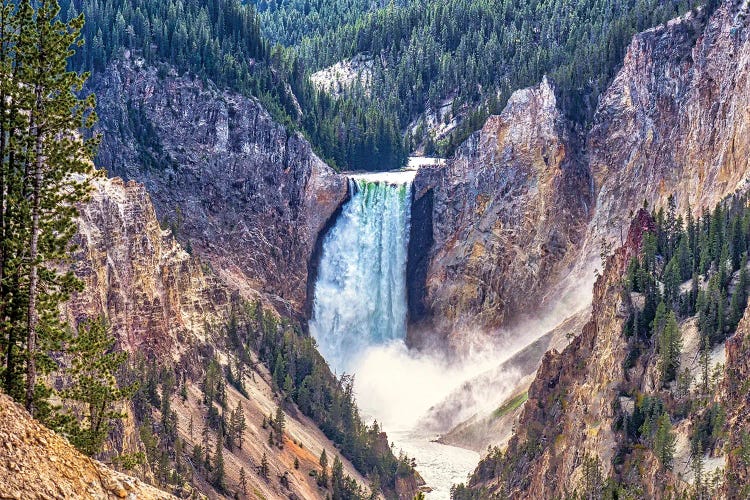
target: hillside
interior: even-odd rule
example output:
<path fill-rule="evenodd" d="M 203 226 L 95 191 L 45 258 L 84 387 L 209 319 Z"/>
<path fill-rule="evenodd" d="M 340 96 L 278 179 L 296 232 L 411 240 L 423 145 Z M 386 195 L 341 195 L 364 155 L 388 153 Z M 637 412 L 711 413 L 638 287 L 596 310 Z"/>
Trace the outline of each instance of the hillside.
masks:
<path fill-rule="evenodd" d="M 248 491 L 258 491 L 270 499 L 294 493 L 299 498 L 324 498 L 327 490 L 318 488 L 310 472 L 319 472 L 318 458 L 325 448 L 332 460 L 340 456 L 344 472 L 358 487 L 369 488 L 369 482 L 361 473 L 377 470 L 388 497 L 416 489 L 416 483 L 409 484 L 409 472 L 401 471 L 397 485 L 395 476 L 396 460 L 387 444 L 387 437 L 364 426 L 350 397 L 309 341 L 300 335 L 298 323 L 279 316 L 270 303 L 258 301 L 258 292 L 250 292 L 248 286 L 238 289 L 180 246 L 169 229 L 160 227 L 153 205 L 142 184 L 114 179 L 97 181 L 92 199 L 81 210 L 75 270 L 85 284 L 84 292 L 76 294 L 65 309 L 73 325 L 98 315 L 106 319 L 119 347 L 130 354 L 131 365 L 118 376 L 122 385 L 136 377 L 141 384 L 126 408 L 127 419 L 111 437 L 109 449 L 102 455 L 110 460 L 129 456 L 135 459 L 127 470 L 182 496 L 194 489 L 229 498 L 241 490 L 240 472 L 243 468 Z M 215 460 L 221 447 L 224 475 L 218 487 L 215 477 Z M 232 431 L 235 411 L 242 408 L 246 430 Z M 297 389 L 305 381 L 316 403 L 302 399 Z M 284 416 L 282 428 L 275 430 L 271 423 L 280 410 Z M 288 365 L 278 368 L 279 359 Z M 347 418 L 346 427 L 339 418 Z"/>
<path fill-rule="evenodd" d="M 0 488 L 3 498 L 22 499 L 65 498 L 116 499 L 130 496 L 145 500 L 168 500 L 176 497 L 145 484 L 136 479 L 114 471 L 101 463 L 84 456 L 65 440 L 31 418 L 27 412 L 4 394 L 0 394 L 0 441 L 3 445 L 0 449 L 0 461 L 8 466 L 0 467 Z"/>
<path fill-rule="evenodd" d="M 351 91 L 362 104 L 370 99 L 385 103 L 395 111 L 412 149 L 418 149 L 428 154 L 450 155 L 471 132 L 479 129 L 489 114 L 499 112 L 514 91 L 537 84 L 545 74 L 557 82 L 557 96 L 564 114 L 580 124 L 586 124 L 593 115 L 599 96 L 612 80 L 633 34 L 664 22 L 703 2 L 624 1 L 602 2 L 453 0 L 421 2 L 393 3 L 384 8 L 367 12 L 361 18 L 325 32 L 313 31 L 298 44 L 305 64 L 314 71 L 361 54 L 374 56 L 377 62 L 371 84 L 364 94 L 356 87 Z M 276 12 L 282 19 L 289 14 L 282 10 Z"/>

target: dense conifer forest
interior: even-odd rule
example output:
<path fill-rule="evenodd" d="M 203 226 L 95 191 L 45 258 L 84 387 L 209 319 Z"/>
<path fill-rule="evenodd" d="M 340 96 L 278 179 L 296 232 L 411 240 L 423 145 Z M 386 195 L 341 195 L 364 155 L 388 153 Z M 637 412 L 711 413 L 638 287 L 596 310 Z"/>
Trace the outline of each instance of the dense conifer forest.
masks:
<path fill-rule="evenodd" d="M 320 14 L 331 16 L 331 20 L 318 20 L 318 26 L 339 26 L 329 30 L 313 29 L 298 45 L 305 66 L 316 70 L 362 53 L 372 56 L 376 63 L 370 93 L 357 88 L 351 90 L 357 102 L 364 104 L 372 100 L 384 103 L 396 114 L 402 129 L 426 110 L 435 110 L 445 102 L 452 105 L 446 121 L 462 110 L 468 117 L 451 135 L 435 145 L 437 154 L 448 155 L 473 131 L 482 126 L 487 114 L 499 112 L 513 90 L 538 84 L 546 73 L 555 82 L 560 105 L 571 119 L 583 125 L 591 119 L 599 96 L 610 82 L 622 60 L 626 48 L 635 33 L 664 22 L 704 2 L 649 0 L 642 1 L 564 0 L 431 0 L 392 3 L 381 9 L 369 9 L 359 18 L 327 10 Z M 279 25 L 301 29 L 308 2 L 286 2 L 264 18 L 276 17 L 265 28 L 273 37 Z M 412 145 L 423 139 L 424 130 L 415 130 Z M 717 2 L 709 2 L 708 10 Z"/>
<path fill-rule="evenodd" d="M 146 2 L 142 0 L 61 0 L 66 19 L 83 12 L 89 21 L 83 31 L 86 43 L 75 55 L 74 68 L 99 71 L 128 49 L 151 64 L 167 64 L 260 99 L 279 122 L 305 133 L 322 157 L 338 169 L 378 170 L 403 165 L 408 152 L 423 142 L 428 154 L 448 155 L 492 113 L 499 112 L 512 91 L 538 83 L 545 74 L 554 80 L 561 106 L 569 117 L 584 126 L 592 116 L 598 97 L 611 80 L 634 33 L 663 22 L 696 5 L 695 0 L 666 1 L 662 0 L 606 2 L 475 0 L 376 2 L 357 0 L 341 2 L 263 0 L 249 3 L 232 0 Z M 313 72 L 357 55 L 363 55 L 375 61 L 370 85 L 352 85 L 342 96 L 331 96 L 311 85 L 308 76 Z M 436 141 L 427 126 L 407 127 L 427 111 L 434 111 L 447 102 L 450 110 L 441 117 L 446 122 L 461 117 L 450 133 Z"/>
<path fill-rule="evenodd" d="M 350 97 L 337 99 L 315 89 L 310 83 L 303 63 L 294 52 L 272 46 L 261 34 L 259 17 L 251 6 L 236 0 L 171 0 L 164 2 L 150 2 L 143 0 L 61 0 L 63 17 L 72 18 L 82 11 L 88 20 L 82 32 L 86 43 L 75 53 L 72 64 L 76 70 L 101 71 L 128 50 L 148 63 L 190 72 L 213 82 L 219 86 L 257 97 L 278 121 L 290 128 L 301 130 L 310 140 L 318 153 L 333 166 L 342 169 L 379 170 L 401 166 L 407 161 L 401 133 L 390 109 L 374 102 L 356 102 Z"/>

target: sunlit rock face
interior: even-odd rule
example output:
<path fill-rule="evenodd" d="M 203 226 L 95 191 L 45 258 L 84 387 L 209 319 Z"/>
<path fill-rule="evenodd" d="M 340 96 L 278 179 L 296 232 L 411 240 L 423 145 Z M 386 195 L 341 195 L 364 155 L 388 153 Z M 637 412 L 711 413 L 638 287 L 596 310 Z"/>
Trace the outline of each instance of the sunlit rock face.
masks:
<path fill-rule="evenodd" d="M 415 181 L 415 206 L 429 213 L 431 230 L 416 235 L 416 241 L 434 240 L 427 257 L 409 264 L 423 267 L 413 272 L 424 279 L 409 284 L 413 289 L 410 306 L 423 324 L 413 327 L 413 343 L 426 342 L 419 331 L 437 329 L 446 334 L 460 330 L 497 328 L 533 303 L 536 307 L 542 303 L 541 285 L 560 276 L 568 263 L 571 251 L 582 241 L 593 199 L 591 180 L 582 158 L 582 149 L 557 107 L 553 86 L 545 79 L 539 86 L 514 93 L 502 114 L 490 117 L 482 130 L 471 137 L 445 166 L 421 169 Z M 424 222 L 424 214 L 412 222 L 419 229 Z M 428 202 L 432 210 L 424 209 Z"/>
<path fill-rule="evenodd" d="M 205 272 L 198 259 L 187 253 L 176 241 L 170 231 L 161 228 L 149 196 L 142 185 L 116 178 L 95 180 L 91 199 L 80 207 L 73 268 L 85 286 L 83 292 L 75 294 L 67 307 L 68 316 L 75 322 L 89 318 L 104 317 L 122 349 L 132 352 L 140 351 L 177 357 L 192 345 L 191 338 L 203 338 L 207 324 L 214 324 L 225 319 L 232 302 L 232 294 L 214 275 Z"/>
<path fill-rule="evenodd" d="M 651 206 L 663 205 L 668 195 L 673 193 L 681 211 L 686 211 L 688 203 L 696 210 L 712 206 L 725 195 L 745 185 L 750 163 L 750 38 L 747 2 L 725 1 L 710 18 L 701 10 L 635 36 L 629 48 L 621 70 L 601 100 L 587 144 L 597 193 L 597 209 L 592 225 L 592 234 L 606 236 L 620 241 L 619 229 L 626 225 L 632 211 L 647 201 Z"/>
<path fill-rule="evenodd" d="M 347 195 L 347 180 L 334 172 L 312 152 L 310 144 L 298 133 L 291 133 L 274 121 L 257 100 L 220 90 L 198 78 L 188 75 L 178 76 L 172 69 L 162 72 L 126 58 L 93 78 L 90 87 L 97 94 L 102 140 L 97 165 L 116 175 L 143 183 L 153 199 L 159 221 L 172 227 L 178 240 L 208 263 L 227 282 L 249 295 L 260 291 L 281 311 L 290 315 L 301 315 L 306 301 L 308 266 L 319 233 Z"/>
<path fill-rule="evenodd" d="M 588 288 L 601 250 L 621 245 L 631 214 L 646 202 L 652 207 L 663 206 L 671 193 L 683 213 L 689 204 L 697 212 L 747 184 L 750 156 L 750 64 L 749 7 L 747 2 L 726 1 L 710 16 L 702 9 L 635 36 L 619 73 L 601 99 L 590 130 L 576 138 L 557 109 L 552 86 L 546 81 L 539 86 L 514 93 L 502 115 L 490 117 L 483 130 L 470 138 L 446 166 L 422 169 L 415 182 L 414 210 L 422 210 L 412 223 L 424 248 L 410 264 L 417 279 L 410 281 L 410 307 L 416 320 L 446 333 L 496 328 L 563 296 L 558 283 L 568 276 L 569 263 L 579 263 L 572 276 L 589 275 Z M 414 325 L 414 340 L 418 342 L 421 329 Z"/>
<path fill-rule="evenodd" d="M 120 472 L 116 472 L 103 464 L 84 455 L 77 450 L 64 438 L 54 433 L 34 419 L 20 406 L 4 394 L 0 394 L 0 438 L 4 444 L 0 451 L 0 490 L 5 498 L 98 498 L 102 499 L 135 498 L 146 500 L 170 500 L 176 497 Z"/>

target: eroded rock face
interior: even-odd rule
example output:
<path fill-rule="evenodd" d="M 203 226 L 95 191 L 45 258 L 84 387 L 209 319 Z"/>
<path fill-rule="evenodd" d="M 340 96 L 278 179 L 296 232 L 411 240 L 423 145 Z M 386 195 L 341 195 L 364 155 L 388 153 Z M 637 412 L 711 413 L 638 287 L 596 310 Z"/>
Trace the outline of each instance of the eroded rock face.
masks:
<path fill-rule="evenodd" d="M 492 459 L 482 462 L 471 479 L 471 486 L 489 493 L 505 492 L 509 498 L 556 498 L 564 496 L 576 487 L 581 477 L 583 456 L 590 455 L 601 462 L 603 478 L 609 475 L 617 441 L 612 425 L 615 415 L 610 402 L 617 397 L 618 386 L 624 378 L 623 361 L 627 354 L 627 340 L 623 333 L 623 325 L 630 311 L 627 295 L 622 294 L 622 277 L 629 261 L 639 250 L 643 234 L 653 228 L 653 222 L 647 212 L 639 211 L 631 227 L 625 244 L 608 259 L 605 270 L 594 285 L 591 318 L 577 338 L 561 353 L 554 350 L 547 353 L 528 392 L 528 399 L 515 426 L 516 430 L 500 463 Z"/>
<path fill-rule="evenodd" d="M 191 343 L 189 338 L 204 338 L 206 325 L 226 318 L 233 296 L 214 275 L 205 273 L 198 259 L 191 256 L 177 243 L 169 230 L 162 230 L 148 194 L 142 185 L 115 178 L 95 180 L 91 200 L 81 207 L 76 242 L 78 249 L 73 257 L 75 273 L 84 281 L 84 292 L 75 295 L 67 305 L 69 317 L 77 322 L 83 319 L 104 316 L 118 340 L 120 347 L 130 352 L 142 351 L 157 355 L 179 356 Z"/>
<path fill-rule="evenodd" d="M 93 79 L 90 88 L 97 93 L 102 143 L 96 164 L 125 179 L 143 182 L 152 197 L 159 220 L 172 225 L 178 240 L 211 265 L 222 278 L 249 296 L 255 291 L 263 292 L 285 313 L 298 315 L 304 310 L 308 265 L 318 234 L 347 195 L 347 183 L 318 158 L 300 134 L 288 132 L 273 120 L 257 100 L 218 90 L 210 84 L 190 76 L 177 76 L 172 70 L 162 74 L 127 58 Z"/>
<path fill-rule="evenodd" d="M 597 209 L 592 224 L 592 240 L 602 234 L 613 238 L 628 221 L 632 210 L 647 201 L 652 206 L 663 206 L 669 194 L 674 194 L 679 209 L 684 213 L 689 202 L 695 210 L 713 205 L 728 194 L 745 185 L 750 169 L 750 23 L 747 1 L 725 1 L 710 18 L 701 10 L 635 36 L 627 52 L 623 66 L 601 101 L 587 143 L 597 194 Z"/>
<path fill-rule="evenodd" d="M 0 477 L 0 490 L 3 498 L 18 499 L 77 498 L 103 499 L 134 498 L 145 500 L 165 500 L 178 498 L 124 474 L 112 470 L 100 463 L 81 454 L 67 441 L 31 418 L 27 412 L 4 394 L 0 394 Z"/>
<path fill-rule="evenodd" d="M 490 118 L 482 131 L 471 137 L 447 166 L 426 170 L 417 176 L 415 208 L 426 193 L 432 193 L 432 208 L 428 220 L 435 243 L 420 264 L 414 264 L 414 275 L 425 277 L 412 283 L 411 314 L 416 321 L 442 323 L 442 331 L 457 332 L 469 325 L 492 329 L 514 319 L 522 310 L 536 311 L 549 295 L 559 298 L 559 283 L 572 261 L 578 263 L 574 276 L 588 275 L 597 263 L 602 245 L 620 247 L 625 236 L 621 231 L 645 200 L 652 207 L 665 206 L 668 195 L 674 194 L 680 213 L 692 206 L 694 213 L 714 204 L 747 183 L 750 169 L 750 5 L 744 1 L 725 1 L 711 15 L 702 9 L 635 36 L 618 75 L 602 97 L 591 129 L 578 144 L 561 119 L 548 84 L 515 93 L 502 115 Z M 429 231 L 422 230 L 419 241 L 428 241 Z"/>
<path fill-rule="evenodd" d="M 743 498 L 750 495 L 750 463 L 747 459 L 747 454 L 750 450 L 750 430 L 747 425 L 750 420 L 750 392 L 747 381 L 750 380 L 750 308 L 747 308 L 735 334 L 726 344 L 726 366 L 724 383 L 722 389 L 722 400 L 727 402 L 727 449 L 732 450 L 727 456 L 725 479 L 723 491 L 726 498 Z"/>
<path fill-rule="evenodd" d="M 531 302 L 541 304 L 540 285 L 558 275 L 569 262 L 570 250 L 582 241 L 592 202 L 591 182 L 580 153 L 580 148 L 558 108 L 552 87 L 546 79 L 539 86 L 514 93 L 501 115 L 490 117 L 482 130 L 471 137 L 445 166 L 423 169 L 415 180 L 415 210 L 429 199 L 432 231 L 418 232 L 423 216 L 415 211 L 414 224 L 417 231 L 413 236 L 418 242 L 434 237 L 434 243 L 425 262 L 410 262 L 414 275 L 424 274 L 424 281 L 410 282 L 412 318 L 436 321 L 435 325 L 444 332 L 466 327 L 495 328 L 518 313 Z"/>

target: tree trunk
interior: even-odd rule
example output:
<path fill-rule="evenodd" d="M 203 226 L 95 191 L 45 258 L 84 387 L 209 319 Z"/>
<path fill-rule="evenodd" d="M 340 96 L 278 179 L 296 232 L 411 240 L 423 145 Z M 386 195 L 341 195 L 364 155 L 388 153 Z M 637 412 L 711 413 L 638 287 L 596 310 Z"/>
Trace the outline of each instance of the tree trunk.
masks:
<path fill-rule="evenodd" d="M 38 282 L 38 256 L 39 228 L 43 158 L 42 154 L 43 138 L 43 131 L 39 123 L 40 114 L 42 103 L 42 87 L 37 84 L 36 93 L 36 107 L 34 120 L 35 136 L 35 160 L 32 199 L 32 219 L 30 253 L 30 273 L 28 311 L 27 346 L 28 356 L 25 407 L 33 416 L 33 407 L 37 373 L 36 370 L 37 328 L 39 317 L 36 306 Z"/>

